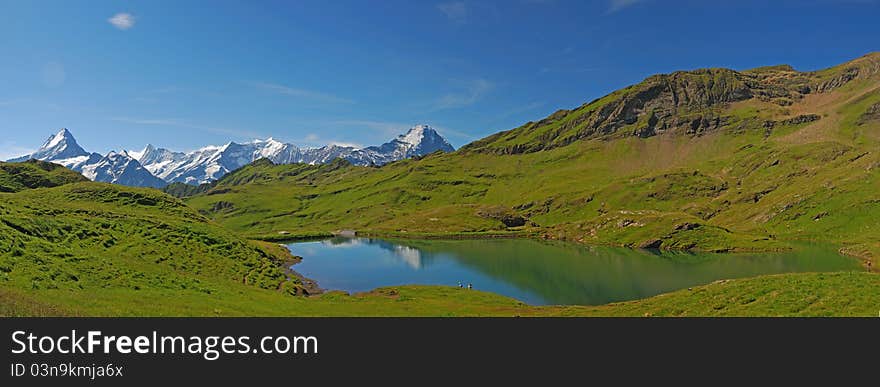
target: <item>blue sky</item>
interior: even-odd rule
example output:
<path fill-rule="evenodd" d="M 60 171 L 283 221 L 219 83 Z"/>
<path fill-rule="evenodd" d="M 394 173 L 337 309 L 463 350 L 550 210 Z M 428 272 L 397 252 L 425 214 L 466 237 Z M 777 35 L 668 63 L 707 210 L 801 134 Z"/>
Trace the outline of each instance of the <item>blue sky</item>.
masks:
<path fill-rule="evenodd" d="M 560 108 L 571 108 L 659 72 L 706 67 L 748 68 L 788 62 L 800 70 L 818 70 L 880 49 L 880 2 L 872 0 L 731 1 L 616 0 L 397 1 L 158 1 L 15 1 L 0 0 L 0 160 L 32 150 L 60 127 L 68 127 L 88 151 L 139 149 L 148 143 L 177 150 L 191 150 L 205 145 L 269 137 L 306 146 L 340 143 L 370 145 L 382 143 L 414 124 L 426 123 L 435 127 L 456 146 L 543 117 Z"/>

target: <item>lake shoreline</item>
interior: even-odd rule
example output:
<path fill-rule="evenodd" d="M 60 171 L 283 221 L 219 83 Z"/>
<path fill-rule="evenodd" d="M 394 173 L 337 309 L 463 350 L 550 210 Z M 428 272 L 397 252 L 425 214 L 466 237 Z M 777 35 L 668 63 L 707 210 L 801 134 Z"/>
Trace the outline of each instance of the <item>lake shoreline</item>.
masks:
<path fill-rule="evenodd" d="M 290 243 L 289 250 L 307 254 L 308 261 L 300 261 L 293 264 L 309 263 L 296 274 L 309 281 L 301 272 L 325 279 L 323 292 L 368 293 L 376 289 L 414 284 L 426 286 L 466 286 L 472 283 L 474 288 L 512 298 L 531 305 L 581 305 L 596 306 L 611 302 L 634 301 L 723 279 L 748 278 L 764 275 L 804 272 L 858 271 L 858 259 L 839 254 L 836 247 L 820 244 L 778 252 L 682 252 L 612 246 L 588 245 L 566 241 L 529 238 L 478 238 L 454 239 L 382 238 L 375 234 L 358 237 L 337 237 L 319 241 Z M 583 283 L 591 284 L 593 290 L 585 291 Z M 657 273 L 664 273 L 662 282 L 655 279 Z"/>
<path fill-rule="evenodd" d="M 383 231 L 353 231 L 352 235 L 344 235 L 340 233 L 315 233 L 304 236 L 296 236 L 284 238 L 273 235 L 263 239 L 257 236 L 250 237 L 254 239 L 285 243 L 292 243 L 312 241 L 318 241 L 334 237 L 362 237 L 382 239 L 444 240 L 471 240 L 520 239 L 540 241 L 551 241 L 571 243 L 577 245 L 603 247 L 616 247 L 633 249 L 669 251 L 675 252 L 712 253 L 779 253 L 793 250 L 792 246 L 759 248 L 751 247 L 732 247 L 720 249 L 708 249 L 696 247 L 690 248 L 644 248 L 629 244 L 617 243 L 587 242 L 575 239 L 549 237 L 537 231 L 515 231 L 481 232 L 469 233 L 465 232 L 441 233 L 418 233 Z"/>
<path fill-rule="evenodd" d="M 320 295 L 326 292 L 327 290 L 320 287 L 316 281 L 303 275 L 297 271 L 296 271 L 291 267 L 301 262 L 302 257 L 296 256 L 298 259 L 290 261 L 284 263 L 285 267 L 285 274 L 298 280 L 306 293 L 305 296 L 313 296 Z"/>

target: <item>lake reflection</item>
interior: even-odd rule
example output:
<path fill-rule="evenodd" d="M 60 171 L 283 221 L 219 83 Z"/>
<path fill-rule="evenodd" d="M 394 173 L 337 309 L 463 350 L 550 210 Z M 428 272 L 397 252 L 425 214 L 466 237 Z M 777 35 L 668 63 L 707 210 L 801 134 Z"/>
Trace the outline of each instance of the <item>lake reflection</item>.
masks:
<path fill-rule="evenodd" d="M 477 289 L 505 295 L 533 305 L 552 304 L 598 305 L 612 302 L 638 299 L 719 280 L 789 272 L 822 272 L 860 269 L 858 261 L 838 254 L 836 250 L 827 246 L 805 246 L 796 251 L 780 253 L 723 254 L 672 252 L 589 246 L 558 242 L 551 243 L 521 239 L 467 240 L 386 240 L 362 238 L 335 238 L 321 241 L 295 243 L 288 245 L 293 253 L 304 257 L 303 261 L 292 268 L 317 282 L 322 288 L 355 292 L 369 291 L 378 287 L 414 284 L 455 286 L 470 283 Z"/>

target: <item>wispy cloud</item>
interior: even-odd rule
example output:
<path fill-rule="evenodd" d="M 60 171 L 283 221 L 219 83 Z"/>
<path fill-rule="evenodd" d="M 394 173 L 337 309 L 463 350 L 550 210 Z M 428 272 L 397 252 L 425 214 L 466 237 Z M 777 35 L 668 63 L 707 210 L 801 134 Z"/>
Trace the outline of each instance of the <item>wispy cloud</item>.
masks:
<path fill-rule="evenodd" d="M 452 2 L 441 3 L 436 6 L 438 10 L 442 13 L 449 19 L 456 22 L 463 22 L 467 20 L 469 14 L 469 10 L 467 4 L 462 1 L 454 1 Z"/>
<path fill-rule="evenodd" d="M 284 85 L 261 82 L 253 82 L 252 85 L 259 88 L 275 92 L 279 94 L 306 99 L 317 102 L 339 104 L 351 104 L 355 102 L 353 100 L 336 96 L 331 94 L 315 91 L 298 88 L 289 87 Z"/>
<path fill-rule="evenodd" d="M 435 111 L 448 109 L 459 108 L 471 105 L 475 103 L 494 88 L 494 84 L 488 80 L 482 79 L 475 79 L 475 80 L 464 82 L 464 89 L 460 92 L 447 94 L 437 99 L 430 111 Z"/>
<path fill-rule="evenodd" d="M 643 0 L 611 0 L 607 13 L 614 13 L 622 10 L 633 5 L 645 1 Z"/>
<path fill-rule="evenodd" d="M 107 20 L 111 24 L 118 29 L 123 30 L 127 30 L 135 26 L 136 21 L 135 17 L 129 13 L 118 13 L 113 16 Z"/>
<path fill-rule="evenodd" d="M 109 120 L 125 123 L 139 125 L 162 126 L 193 129 L 217 134 L 230 135 L 246 138 L 262 138 L 261 134 L 252 131 L 221 127 L 193 124 L 183 120 L 175 119 L 161 119 L 141 118 L 119 117 L 114 117 Z"/>

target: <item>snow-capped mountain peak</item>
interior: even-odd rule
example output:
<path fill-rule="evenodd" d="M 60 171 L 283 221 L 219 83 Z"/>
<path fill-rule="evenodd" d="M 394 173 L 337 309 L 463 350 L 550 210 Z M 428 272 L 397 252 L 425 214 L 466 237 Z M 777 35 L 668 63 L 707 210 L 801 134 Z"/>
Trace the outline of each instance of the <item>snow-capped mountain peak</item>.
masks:
<path fill-rule="evenodd" d="M 124 151 L 119 153 L 115 151 L 111 151 L 105 156 L 96 162 L 82 166 L 80 172 L 89 179 L 96 181 L 132 186 L 161 188 L 168 184 L 161 179 L 157 178 L 146 169 L 134 158 Z"/>
<path fill-rule="evenodd" d="M 381 165 L 390 162 L 416 156 L 420 156 L 432 153 L 436 151 L 450 152 L 455 151 L 453 147 L 431 127 L 426 125 L 417 125 L 395 139 L 380 146 L 368 147 L 353 152 L 354 159 L 347 158 L 355 164 L 370 164 Z"/>
<path fill-rule="evenodd" d="M 140 161 L 144 156 L 150 154 L 151 152 L 155 152 L 156 148 L 151 144 L 148 144 L 143 150 L 139 151 L 128 151 L 128 154 L 132 157 Z"/>
<path fill-rule="evenodd" d="M 418 125 L 410 129 L 406 134 L 397 137 L 397 141 L 411 145 L 416 154 L 425 154 L 440 150 L 448 153 L 455 149 L 435 130 L 427 125 Z"/>
<path fill-rule="evenodd" d="M 402 135 L 398 136 L 397 140 L 406 143 L 416 146 L 421 143 L 421 142 L 426 135 L 426 133 L 436 135 L 436 131 L 435 131 L 430 127 L 426 125 L 418 125 L 408 130 L 408 132 Z"/>
<path fill-rule="evenodd" d="M 75 141 L 70 133 L 66 128 L 62 128 L 59 132 L 49 137 L 45 143 L 40 147 L 43 149 L 53 148 L 58 146 L 69 141 L 75 142 Z"/>
<path fill-rule="evenodd" d="M 52 161 L 69 167 L 69 166 L 88 158 L 89 154 L 79 146 L 73 136 L 66 128 L 62 128 L 59 132 L 49 137 L 37 151 L 31 154 L 10 161 L 14 162 L 23 161 L 30 159 L 34 159 L 46 161 Z"/>

